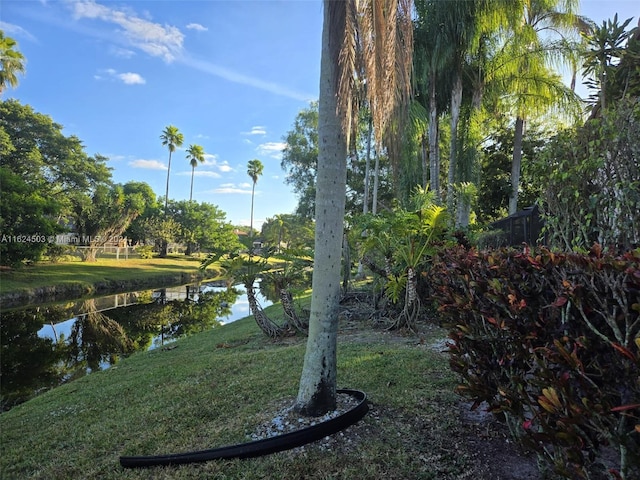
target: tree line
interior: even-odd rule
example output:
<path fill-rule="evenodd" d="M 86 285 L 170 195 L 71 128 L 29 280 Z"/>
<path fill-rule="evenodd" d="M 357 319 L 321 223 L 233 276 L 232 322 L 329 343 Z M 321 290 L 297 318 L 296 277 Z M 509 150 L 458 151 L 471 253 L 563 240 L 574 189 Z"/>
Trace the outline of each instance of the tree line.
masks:
<path fill-rule="evenodd" d="M 106 244 L 125 238 L 133 245 L 155 245 L 159 251 L 170 242 L 185 244 L 187 255 L 199 250 L 226 249 L 237 249 L 242 247 L 232 225 L 226 219 L 226 214 L 216 206 L 205 202 L 164 200 L 164 206 L 148 184 L 134 181 L 123 184 L 113 183 L 106 157 L 99 154 L 91 156 L 87 154 L 79 138 L 62 134 L 62 127 L 50 118 L 15 100 L 8 100 L 0 102 L 0 182 L 2 186 L 2 208 L 0 214 L 0 230 L 4 237 L 0 245 L 1 265 L 14 266 L 46 257 L 54 258 L 67 252 L 67 248 L 56 243 L 57 235 L 71 232 L 84 241 L 83 260 L 94 261 L 99 249 Z M 202 157 L 201 147 L 191 145 L 186 157 L 192 162 Z"/>

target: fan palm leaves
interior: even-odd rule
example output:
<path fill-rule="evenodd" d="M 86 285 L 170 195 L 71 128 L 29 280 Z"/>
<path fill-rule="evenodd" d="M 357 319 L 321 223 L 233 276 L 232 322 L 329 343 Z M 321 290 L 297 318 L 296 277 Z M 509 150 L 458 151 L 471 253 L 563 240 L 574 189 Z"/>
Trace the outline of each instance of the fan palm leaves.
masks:
<path fill-rule="evenodd" d="M 16 48 L 18 43 L 13 39 L 4 35 L 4 31 L 0 30 L 0 94 L 4 91 L 7 86 L 14 88 L 18 85 L 18 78 L 17 74 L 24 74 L 25 70 L 25 60 L 23 55 Z"/>

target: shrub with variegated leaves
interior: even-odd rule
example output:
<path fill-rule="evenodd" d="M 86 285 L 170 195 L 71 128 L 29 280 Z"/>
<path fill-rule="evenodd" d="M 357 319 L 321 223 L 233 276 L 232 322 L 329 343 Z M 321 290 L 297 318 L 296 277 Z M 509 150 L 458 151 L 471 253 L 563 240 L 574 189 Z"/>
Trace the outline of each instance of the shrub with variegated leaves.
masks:
<path fill-rule="evenodd" d="M 486 401 L 491 411 L 504 415 L 514 435 L 525 444 L 536 449 L 555 473 L 566 478 L 588 478 L 594 471 L 611 469 L 611 475 L 628 479 L 640 477 L 640 249 L 618 257 L 604 253 L 595 245 L 589 254 L 557 254 L 543 248 L 534 252 L 508 249 L 486 252 L 458 248 L 440 252 L 430 277 L 443 321 L 451 332 L 450 360 L 452 369 L 460 375 L 459 393 L 474 401 L 474 408 Z M 619 452 L 617 465 L 599 465 L 599 454 L 605 446 L 614 447 Z"/>

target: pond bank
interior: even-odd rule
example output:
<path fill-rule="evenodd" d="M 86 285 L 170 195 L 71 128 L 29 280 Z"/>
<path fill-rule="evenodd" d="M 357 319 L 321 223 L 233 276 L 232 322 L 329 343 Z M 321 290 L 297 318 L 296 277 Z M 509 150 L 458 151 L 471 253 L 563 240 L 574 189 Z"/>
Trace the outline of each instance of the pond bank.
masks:
<path fill-rule="evenodd" d="M 91 285 L 80 283 L 44 286 L 12 292 L 8 292 L 0 295 L 0 305 L 5 309 L 19 307 L 29 304 L 44 303 L 74 299 L 80 297 L 124 292 L 141 289 L 147 287 L 164 287 L 175 286 L 205 280 L 208 276 L 200 273 L 184 273 L 125 280 L 104 280 Z"/>

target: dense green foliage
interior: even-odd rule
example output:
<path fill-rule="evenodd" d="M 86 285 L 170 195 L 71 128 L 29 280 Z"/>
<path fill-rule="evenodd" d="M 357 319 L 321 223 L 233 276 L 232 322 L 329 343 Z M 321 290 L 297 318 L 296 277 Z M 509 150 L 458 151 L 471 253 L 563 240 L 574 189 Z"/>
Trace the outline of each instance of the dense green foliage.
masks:
<path fill-rule="evenodd" d="M 0 101 L 0 169 L 2 173 L 2 210 L 0 214 L 0 227 L 9 240 L 0 244 L 1 263 L 5 265 L 15 265 L 25 260 L 37 260 L 52 241 L 51 235 L 64 231 L 57 219 L 72 220 L 74 206 L 84 201 L 97 185 L 108 183 L 110 172 L 106 165 L 106 158 L 99 155 L 90 158 L 85 152 L 79 139 L 74 136 L 67 137 L 62 134 L 62 126 L 53 122 L 51 118 L 13 100 Z"/>
<path fill-rule="evenodd" d="M 637 100 L 619 100 L 615 107 L 605 110 L 604 115 L 590 120 L 582 127 L 565 131 L 557 134 L 544 149 L 536 162 L 536 175 L 547 180 L 542 205 L 545 212 L 548 244 L 566 251 L 577 248 L 586 249 L 596 241 L 606 247 L 624 251 L 640 244 L 640 141 L 640 104 Z"/>
<path fill-rule="evenodd" d="M 432 273 L 432 282 L 443 321 L 450 330 L 450 365 L 463 381 L 457 391 L 475 402 L 476 407 L 485 401 L 491 411 L 505 415 L 515 436 L 537 451 L 557 474 L 565 478 L 582 478 L 604 466 L 593 463 L 596 455 L 607 444 L 620 452 L 617 468 L 623 478 L 635 478 L 640 472 L 640 284 L 640 250 L 616 257 L 604 253 L 597 244 L 589 254 L 554 254 L 545 248 L 533 253 L 507 250 L 484 253 L 460 248 L 441 252 Z"/>

